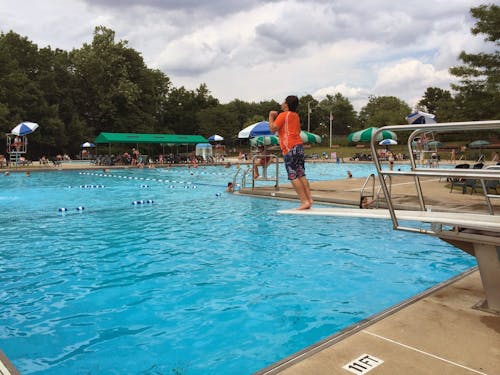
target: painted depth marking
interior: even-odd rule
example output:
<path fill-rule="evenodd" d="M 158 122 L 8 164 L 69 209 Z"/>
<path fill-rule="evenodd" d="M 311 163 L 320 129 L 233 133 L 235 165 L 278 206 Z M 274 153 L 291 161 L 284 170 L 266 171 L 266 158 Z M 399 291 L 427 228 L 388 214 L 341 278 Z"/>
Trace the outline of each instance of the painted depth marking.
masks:
<path fill-rule="evenodd" d="M 363 354 L 358 358 L 354 360 L 342 367 L 344 369 L 352 373 L 362 375 L 367 373 L 376 367 L 384 362 L 384 361 L 373 356 L 367 354 Z"/>
<path fill-rule="evenodd" d="M 417 352 L 434 358 L 445 362 L 449 364 L 454 365 L 475 373 L 482 375 L 489 375 L 485 373 L 484 373 L 457 363 L 435 355 L 418 349 L 404 344 L 393 340 L 376 334 L 368 331 L 363 330 L 362 332 L 376 337 L 384 340 L 401 346 L 406 348 Z"/>

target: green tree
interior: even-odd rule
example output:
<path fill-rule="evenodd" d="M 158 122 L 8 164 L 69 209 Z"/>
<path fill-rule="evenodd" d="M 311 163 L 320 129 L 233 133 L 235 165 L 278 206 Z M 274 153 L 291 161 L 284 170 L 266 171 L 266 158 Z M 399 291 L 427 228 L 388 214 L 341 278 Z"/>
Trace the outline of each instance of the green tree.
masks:
<path fill-rule="evenodd" d="M 36 44 L 21 36 L 11 31 L 10 33 L 0 35 L 0 103 L 3 131 L 7 132 L 20 121 L 28 120 L 40 123 L 40 128 L 30 138 L 29 157 L 35 149 L 37 154 L 66 151 L 67 147 L 67 133 L 61 113 L 70 113 L 73 109 L 69 90 L 71 83 L 69 79 L 67 54 L 60 50 L 52 51 L 50 47 L 39 50 Z"/>
<path fill-rule="evenodd" d="M 38 120 L 34 115 L 44 103 L 42 93 L 35 81 L 36 72 L 38 72 L 38 46 L 25 38 L 11 31 L 6 34 L 0 34 L 0 103 L 3 109 L 4 121 L 0 124 L 2 132 L 8 132 L 19 122 L 25 120 L 30 120 L 34 121 Z"/>
<path fill-rule="evenodd" d="M 200 134 L 200 122 L 201 118 L 198 116 L 198 112 L 208 108 L 215 107 L 218 105 L 218 100 L 213 97 L 205 84 L 201 84 L 195 91 L 188 90 L 182 86 L 178 88 L 173 88 L 168 95 L 166 102 L 165 114 L 166 122 L 175 134 Z"/>
<path fill-rule="evenodd" d="M 198 112 L 197 116 L 200 124 L 200 133 L 206 137 L 215 134 L 221 135 L 227 142 L 235 137 L 240 129 L 238 127 L 238 115 L 236 111 L 231 111 L 228 105 L 217 105 L 219 106 L 205 108 Z"/>
<path fill-rule="evenodd" d="M 152 71 L 145 66 L 143 59 L 137 51 L 127 47 L 127 41 L 115 42 L 115 32 L 103 26 L 98 26 L 95 30 L 92 44 L 84 44 L 81 49 L 71 51 L 71 56 L 77 85 L 75 99 L 80 117 L 96 135 L 103 131 L 126 132 L 153 132 L 161 128 L 163 124 L 163 113 L 170 84 L 169 78 L 157 71 Z"/>
<path fill-rule="evenodd" d="M 301 130 L 309 130 L 313 133 L 318 126 L 320 126 L 322 119 L 326 116 L 322 108 L 318 106 L 319 102 L 312 95 L 308 94 L 304 96 L 299 98 L 299 106 L 297 110 L 301 120 Z"/>
<path fill-rule="evenodd" d="M 374 126 L 379 127 L 390 125 L 401 124 L 403 123 L 405 118 L 411 111 L 410 107 L 403 101 L 393 96 L 383 96 L 379 97 L 370 95 L 368 103 L 361 109 L 359 116 L 362 127 Z"/>
<path fill-rule="evenodd" d="M 322 113 L 325 114 L 321 122 L 329 127 L 330 113 L 332 114 L 333 118 L 332 124 L 334 134 L 346 135 L 353 129 L 357 128 L 358 124 L 357 114 L 349 100 L 340 93 L 336 93 L 335 95 L 328 95 L 319 103 L 319 107 L 322 108 Z"/>
<path fill-rule="evenodd" d="M 490 53 L 484 53 L 472 54 L 462 51 L 459 57 L 465 65 L 450 68 L 450 73 L 460 78 L 459 84 L 452 85 L 453 89 L 457 91 L 455 98 L 457 105 L 457 112 L 462 120 L 477 120 L 500 119 L 500 53 L 498 49 L 500 32 L 500 6 L 493 5 L 483 5 L 471 9 L 472 16 L 478 20 L 471 30 L 472 35 L 485 34 L 484 41 L 494 43 L 494 51 Z"/>

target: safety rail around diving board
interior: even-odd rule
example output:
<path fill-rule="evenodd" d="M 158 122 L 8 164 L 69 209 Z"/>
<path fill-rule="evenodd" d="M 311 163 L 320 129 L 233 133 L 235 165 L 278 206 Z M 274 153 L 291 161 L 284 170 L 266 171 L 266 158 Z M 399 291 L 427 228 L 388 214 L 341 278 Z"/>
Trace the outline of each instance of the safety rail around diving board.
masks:
<path fill-rule="evenodd" d="M 439 133 L 464 132 L 482 130 L 500 130 L 500 120 L 493 121 L 458 122 L 427 124 L 395 125 L 381 127 L 372 133 L 371 148 L 373 160 L 377 170 L 381 187 L 386 199 L 387 205 L 394 229 L 423 232 L 423 230 L 399 225 L 397 215 L 392 201 L 390 192 L 385 181 L 385 176 L 413 176 L 421 210 L 426 211 L 425 201 L 420 182 L 420 177 L 426 176 L 429 177 L 462 178 L 479 179 L 484 187 L 484 180 L 500 180 L 500 170 L 476 169 L 446 169 L 437 167 L 435 168 L 417 168 L 412 146 L 414 139 L 421 134 L 432 132 Z M 376 143 L 377 135 L 384 131 L 400 132 L 403 131 L 412 131 L 407 141 L 409 153 L 411 169 L 410 171 L 392 171 L 382 170 L 381 166 L 381 162 L 378 158 L 376 147 Z M 495 198 L 498 196 L 491 195 L 484 191 L 486 202 L 490 215 L 495 215 L 490 200 L 491 196 Z M 436 234 L 433 230 L 429 230 L 429 234 Z M 462 214 L 465 212 L 458 212 L 457 213 Z"/>

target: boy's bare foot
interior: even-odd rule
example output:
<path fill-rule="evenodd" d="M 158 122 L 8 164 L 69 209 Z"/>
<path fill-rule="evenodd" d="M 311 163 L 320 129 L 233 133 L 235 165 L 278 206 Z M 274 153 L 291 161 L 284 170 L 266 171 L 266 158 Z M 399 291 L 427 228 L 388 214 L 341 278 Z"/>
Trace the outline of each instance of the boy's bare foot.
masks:
<path fill-rule="evenodd" d="M 308 201 L 307 203 L 303 203 L 295 210 L 301 210 L 310 209 L 311 207 L 311 205 Z"/>

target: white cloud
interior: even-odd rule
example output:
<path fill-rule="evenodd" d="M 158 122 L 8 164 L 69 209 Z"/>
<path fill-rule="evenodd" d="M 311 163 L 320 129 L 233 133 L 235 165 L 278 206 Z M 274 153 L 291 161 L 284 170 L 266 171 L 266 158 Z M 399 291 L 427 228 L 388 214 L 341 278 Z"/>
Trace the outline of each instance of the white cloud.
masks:
<path fill-rule="evenodd" d="M 449 73 L 447 69 L 441 70 L 436 70 L 432 64 L 424 63 L 414 59 L 401 61 L 389 66 L 385 66 L 379 69 L 377 80 L 374 86 L 374 93 L 379 96 L 389 95 L 398 97 L 406 101 L 413 108 L 428 87 L 437 87 L 448 89 L 449 83 L 455 80 Z"/>
<path fill-rule="evenodd" d="M 473 37 L 469 31 L 474 22 L 469 13 L 470 8 L 482 4 L 484 0 L 423 0 L 419 2 L 379 0 L 353 2 L 349 0 L 310 0 L 306 2 L 295 0 L 244 0 L 240 1 L 222 0 L 203 2 L 192 0 L 143 0 L 118 2 L 109 0 L 55 0 L 47 2 L 32 0 L 3 0 L 0 4 L 0 26 L 4 32 L 11 29 L 35 42 L 41 47 L 48 45 L 69 50 L 91 41 L 94 26 L 103 25 L 116 31 L 116 39 L 127 39 L 130 46 L 142 54 L 149 67 L 162 69 L 174 83 L 192 90 L 205 82 L 213 94 L 224 103 L 236 98 L 251 101 L 274 99 L 280 100 L 289 93 L 323 95 L 339 92 L 348 97 L 357 110 L 366 103 L 369 95 L 394 95 L 413 105 L 430 85 L 447 89 L 453 78 L 447 72 L 449 67 L 458 63 L 457 57 L 461 50 L 477 51 L 486 49 L 481 36 Z"/>

